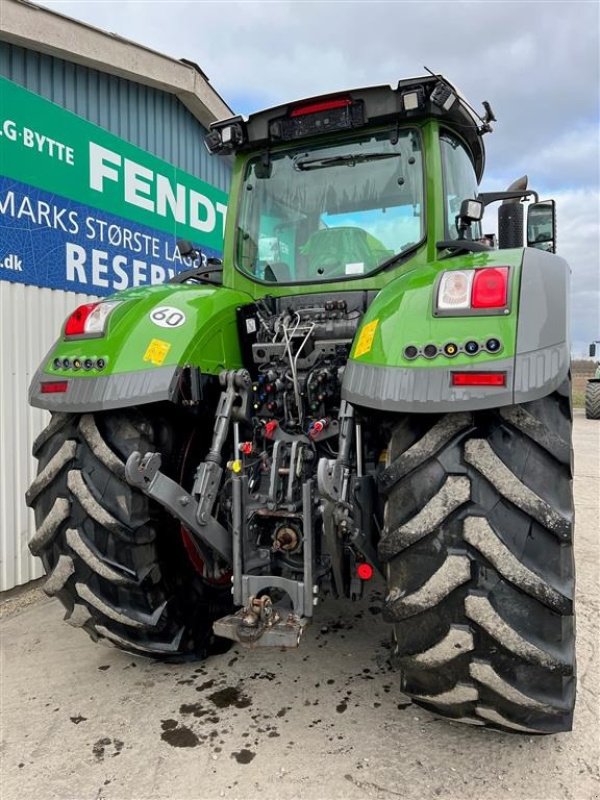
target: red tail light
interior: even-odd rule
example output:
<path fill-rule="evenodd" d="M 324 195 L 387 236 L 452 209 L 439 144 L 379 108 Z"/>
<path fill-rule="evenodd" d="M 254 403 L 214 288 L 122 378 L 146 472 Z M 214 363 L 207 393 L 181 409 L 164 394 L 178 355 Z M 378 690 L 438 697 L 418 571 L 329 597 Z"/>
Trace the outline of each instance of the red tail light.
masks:
<path fill-rule="evenodd" d="M 478 386 L 501 387 L 506 386 L 506 372 L 477 372 L 472 371 L 468 372 L 451 372 L 451 382 L 452 386 Z"/>
<path fill-rule="evenodd" d="M 471 303 L 472 308 L 502 308 L 507 305 L 508 289 L 508 267 L 498 267 L 494 268 L 476 269 L 473 281 Z"/>
<path fill-rule="evenodd" d="M 68 381 L 55 381 L 53 382 L 41 382 L 40 386 L 40 390 L 42 394 L 53 393 L 65 393 L 68 389 Z"/>
<path fill-rule="evenodd" d="M 348 98 L 336 98 L 317 102 L 306 105 L 295 107 L 290 113 L 290 117 L 297 117 L 345 107 L 350 106 L 352 101 Z"/>
<path fill-rule="evenodd" d="M 75 309 L 66 322 L 64 331 L 66 336 L 83 335 L 85 332 L 85 323 L 92 312 L 100 303 L 90 303 L 88 304 L 82 305 Z"/>
<path fill-rule="evenodd" d="M 470 312 L 476 310 L 480 313 L 498 314 L 508 309 L 509 302 L 509 282 L 510 268 L 506 266 L 469 269 L 446 271 L 442 273 L 438 282 L 435 309 L 436 314 L 442 316 L 454 315 L 463 316 L 468 316 Z"/>
<path fill-rule="evenodd" d="M 81 305 L 69 316 L 65 324 L 64 331 L 65 337 L 103 336 L 107 319 L 114 308 L 118 305 L 120 301 L 109 301 L 107 302 L 98 302 Z"/>

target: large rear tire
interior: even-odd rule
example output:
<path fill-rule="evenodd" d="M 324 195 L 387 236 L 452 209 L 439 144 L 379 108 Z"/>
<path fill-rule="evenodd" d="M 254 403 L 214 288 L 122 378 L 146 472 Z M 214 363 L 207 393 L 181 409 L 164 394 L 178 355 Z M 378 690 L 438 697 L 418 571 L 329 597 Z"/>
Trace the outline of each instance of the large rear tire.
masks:
<path fill-rule="evenodd" d="M 570 385 L 566 382 L 557 393 L 533 402 L 488 412 L 408 416 L 393 430 L 382 485 L 387 494 L 383 535 L 379 545 L 380 557 L 387 563 L 388 587 L 383 617 L 394 624 L 394 661 L 401 671 L 403 690 L 419 705 L 455 720 L 514 732 L 549 733 L 571 730 L 575 696 L 573 516 Z"/>
<path fill-rule="evenodd" d="M 591 419 L 600 419 L 600 380 L 589 380 L 586 386 L 585 399 L 585 408 L 586 418 Z"/>
<path fill-rule="evenodd" d="M 66 608 L 65 621 L 84 630 L 95 640 L 103 639 L 127 651 L 161 658 L 189 656 L 205 657 L 213 642 L 212 621 L 230 610 L 230 589 L 208 584 L 194 568 L 186 552 L 179 524 L 156 503 L 125 482 L 124 464 L 131 452 L 161 451 L 164 471 L 179 479 L 181 467 L 182 439 L 171 419 L 155 407 L 148 410 L 130 409 L 84 415 L 56 414 L 34 444 L 33 452 L 39 462 L 38 473 L 27 494 L 27 503 L 34 509 L 37 530 L 29 545 L 32 553 L 41 557 L 48 576 L 44 589 L 48 595 L 57 597 Z"/>

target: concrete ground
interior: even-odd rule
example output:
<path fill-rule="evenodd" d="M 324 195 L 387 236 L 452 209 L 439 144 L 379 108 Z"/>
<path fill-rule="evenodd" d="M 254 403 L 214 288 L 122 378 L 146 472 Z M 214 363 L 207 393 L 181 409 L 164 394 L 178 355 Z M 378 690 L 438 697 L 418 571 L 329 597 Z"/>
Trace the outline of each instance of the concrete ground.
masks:
<path fill-rule="evenodd" d="M 336 798 L 486 800 L 589 800 L 600 797 L 599 752 L 599 521 L 600 423 L 585 420 L 579 412 L 575 424 L 578 590 L 578 645 L 579 687 L 574 732 L 550 737 L 506 735 L 443 721 L 416 707 L 399 694 L 397 677 L 387 666 L 388 629 L 378 614 L 376 589 L 344 617 L 341 604 L 324 603 L 297 652 L 243 652 L 233 649 L 206 662 L 171 665 L 151 662 L 93 644 L 78 631 L 62 623 L 59 607 L 37 588 L 2 603 L 2 800 L 178 800 L 219 798 L 332 800 Z"/>

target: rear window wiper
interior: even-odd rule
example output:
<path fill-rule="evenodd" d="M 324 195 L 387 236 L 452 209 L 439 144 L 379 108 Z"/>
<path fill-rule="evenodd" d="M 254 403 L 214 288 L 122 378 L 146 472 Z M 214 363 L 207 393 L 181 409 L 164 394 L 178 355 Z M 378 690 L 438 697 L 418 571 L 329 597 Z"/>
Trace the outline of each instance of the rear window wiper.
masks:
<path fill-rule="evenodd" d="M 295 169 L 301 171 L 306 171 L 325 168 L 331 166 L 354 166 L 359 163 L 381 160 L 392 158 L 399 158 L 402 153 L 390 152 L 376 152 L 372 153 L 360 153 L 318 158 L 306 158 L 302 160 L 298 157 L 295 158 L 293 164 Z"/>

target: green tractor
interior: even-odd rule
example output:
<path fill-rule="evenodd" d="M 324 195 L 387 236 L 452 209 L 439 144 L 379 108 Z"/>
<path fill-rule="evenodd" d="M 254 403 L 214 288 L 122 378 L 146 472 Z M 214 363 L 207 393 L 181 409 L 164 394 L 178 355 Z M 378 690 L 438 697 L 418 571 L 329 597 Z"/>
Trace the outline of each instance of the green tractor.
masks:
<path fill-rule="evenodd" d="M 488 103 L 480 117 L 443 76 L 430 76 L 314 98 L 215 123 L 205 141 L 212 154 L 235 157 L 222 263 L 206 260 L 188 241 L 179 250 L 197 260 L 168 284 L 132 289 L 74 310 L 31 384 L 30 403 L 52 411 L 52 419 L 33 447 L 40 469 L 26 496 L 38 526 L 30 545 L 49 573 L 44 590 L 64 603 L 67 622 L 134 654 L 170 659 L 203 658 L 224 639 L 249 647 L 295 648 L 325 594 L 356 600 L 377 574 L 386 583 L 383 618 L 389 625 L 402 689 L 416 704 L 453 720 L 527 734 L 570 730 L 575 697 L 573 521 L 567 263 L 554 254 L 554 203 L 540 201 L 521 178 L 507 192 L 477 193 L 484 168 L 483 137 L 494 118 Z M 500 200 L 498 242 L 480 230 L 484 205 Z M 524 199 L 532 199 L 524 224 Z"/>
<path fill-rule="evenodd" d="M 586 385 L 585 400 L 585 408 L 586 418 L 591 419 L 600 419 L 600 364 L 598 364 L 596 370 L 594 378 L 589 379 Z M 589 356 L 595 359 L 597 351 L 597 344 L 600 344 L 600 340 L 597 340 L 589 346 Z"/>

